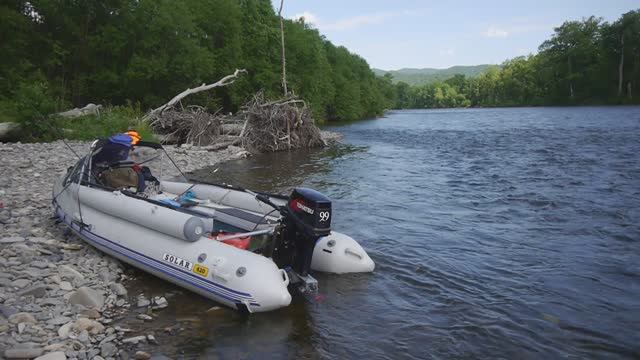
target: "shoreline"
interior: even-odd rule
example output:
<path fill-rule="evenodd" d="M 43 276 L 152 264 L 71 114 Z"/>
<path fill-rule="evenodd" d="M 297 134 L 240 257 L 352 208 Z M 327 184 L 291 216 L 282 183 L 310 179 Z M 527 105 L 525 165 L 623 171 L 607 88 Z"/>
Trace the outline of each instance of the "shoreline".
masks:
<path fill-rule="evenodd" d="M 139 349 L 152 352 L 158 333 L 152 324 L 154 319 L 153 313 L 169 306 L 165 296 L 148 297 L 136 290 L 127 288 L 127 280 L 131 279 L 124 271 L 132 268 L 90 246 L 69 231 L 65 225 L 57 223 L 51 207 L 53 181 L 78 160 L 61 140 L 49 143 L 0 143 L 0 264 L 4 265 L 0 277 L 0 358 L 35 358 L 47 353 L 55 353 L 55 359 L 77 358 L 81 359 L 148 358 L 150 354 Z M 185 145 L 178 147 L 169 145 L 164 148 L 185 173 L 227 161 L 251 156 L 244 148 L 232 146 L 219 150 L 211 151 L 204 147 Z M 66 141 L 79 155 L 85 154 L 91 142 L 79 141 Z M 343 138 L 339 133 L 322 131 L 323 139 L 331 145 Z"/>

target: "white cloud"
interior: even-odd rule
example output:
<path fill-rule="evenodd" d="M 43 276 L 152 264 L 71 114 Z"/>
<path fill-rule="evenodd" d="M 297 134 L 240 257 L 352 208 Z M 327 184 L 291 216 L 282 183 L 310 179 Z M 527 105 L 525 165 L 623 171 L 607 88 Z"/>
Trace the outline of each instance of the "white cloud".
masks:
<path fill-rule="evenodd" d="M 304 18 L 305 23 L 317 25 L 319 21 L 318 22 L 318 17 L 312 13 L 308 11 L 303 12 L 295 15 L 291 17 L 291 19 L 296 20 L 301 19 L 299 18 Z"/>
<path fill-rule="evenodd" d="M 508 30 L 500 28 L 494 26 L 490 26 L 483 34 L 485 36 L 491 38 L 504 38 L 508 37 L 510 33 Z"/>
<path fill-rule="evenodd" d="M 411 13 L 405 10 L 401 12 L 385 12 L 370 14 L 360 15 L 342 19 L 335 21 L 326 22 L 319 18 L 314 14 L 308 11 L 303 12 L 290 17 L 290 19 L 297 20 L 304 17 L 305 23 L 314 25 L 319 29 L 325 31 L 341 31 L 359 28 L 363 26 L 380 23 L 389 18 L 401 15 L 410 15 Z"/>
<path fill-rule="evenodd" d="M 516 22 L 512 22 L 511 24 L 504 24 L 500 26 L 493 25 L 488 27 L 487 30 L 483 31 L 482 35 L 489 38 L 504 38 L 513 36 L 517 36 L 519 34 L 530 33 L 535 32 L 552 31 L 556 25 L 549 23 Z"/>

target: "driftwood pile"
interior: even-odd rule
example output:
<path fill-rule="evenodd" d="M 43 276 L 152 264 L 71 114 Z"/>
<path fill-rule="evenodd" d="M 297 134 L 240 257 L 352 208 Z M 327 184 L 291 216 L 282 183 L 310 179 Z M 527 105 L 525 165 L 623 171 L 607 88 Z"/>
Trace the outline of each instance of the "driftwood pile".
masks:
<path fill-rule="evenodd" d="M 241 112 L 241 116 L 245 118 L 246 124 L 241 136 L 243 147 L 252 152 L 273 152 L 292 149 L 317 147 L 326 145 L 323 140 L 319 129 L 315 124 L 310 111 L 303 100 L 291 97 L 269 102 L 265 100 L 263 94 L 259 91 L 250 102 L 245 105 Z"/>
<path fill-rule="evenodd" d="M 263 93 L 259 92 L 235 115 L 223 115 L 220 109 L 210 113 L 203 107 L 191 105 L 183 108 L 182 99 L 190 94 L 233 83 L 239 75 L 246 72 L 243 70 L 238 70 L 233 74 L 225 77 L 216 83 L 208 85 L 203 84 L 193 89 L 188 89 L 177 95 L 166 104 L 150 112 L 145 116 L 155 132 L 161 136 L 164 143 L 188 144 L 204 146 L 215 151 L 231 145 L 241 145 L 253 153 L 282 151 L 292 149 L 317 147 L 326 145 L 319 130 L 315 124 L 309 109 L 304 101 L 291 95 L 275 101 L 265 100 Z"/>

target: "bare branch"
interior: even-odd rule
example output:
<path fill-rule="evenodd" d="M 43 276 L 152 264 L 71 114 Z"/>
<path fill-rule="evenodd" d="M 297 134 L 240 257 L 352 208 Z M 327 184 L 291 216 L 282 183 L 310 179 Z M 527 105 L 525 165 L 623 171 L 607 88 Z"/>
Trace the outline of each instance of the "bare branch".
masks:
<path fill-rule="evenodd" d="M 144 118 L 149 119 L 158 114 L 160 114 L 167 110 L 172 108 L 175 104 L 179 102 L 184 98 L 189 95 L 203 91 L 206 91 L 218 87 L 220 87 L 232 84 L 237 79 L 240 74 L 245 74 L 248 72 L 244 69 L 236 69 L 234 73 L 226 76 L 221 79 L 215 83 L 207 85 L 203 83 L 202 85 L 192 89 L 191 88 L 187 89 L 174 97 L 170 101 L 163 105 L 149 112 Z"/>

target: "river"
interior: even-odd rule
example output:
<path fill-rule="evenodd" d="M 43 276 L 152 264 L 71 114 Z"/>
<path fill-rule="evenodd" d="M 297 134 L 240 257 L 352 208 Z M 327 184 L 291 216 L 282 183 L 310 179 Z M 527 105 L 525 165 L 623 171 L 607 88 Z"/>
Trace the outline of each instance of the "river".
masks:
<path fill-rule="evenodd" d="M 572 108 L 539 108 L 412 110 L 389 112 L 385 117 L 331 128 L 345 135 L 342 145 L 310 152 L 271 154 L 223 164 L 218 169 L 205 169 L 198 174 L 216 182 L 229 182 L 259 190 L 285 192 L 297 185 L 311 186 L 331 197 L 334 207 L 333 228 L 359 240 L 378 266 L 373 274 L 341 275 L 318 274 L 322 300 L 312 304 L 296 298 L 291 306 L 272 313 L 245 316 L 224 308 L 206 311 L 216 304 L 142 273 L 139 288 L 149 294 L 169 295 L 170 308 L 163 310 L 156 322 L 161 350 L 169 357 L 188 358 L 415 358 L 636 358 L 640 357 L 640 107 L 580 107 Z M 171 336 L 159 329 L 176 324 L 184 329 Z"/>

